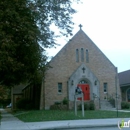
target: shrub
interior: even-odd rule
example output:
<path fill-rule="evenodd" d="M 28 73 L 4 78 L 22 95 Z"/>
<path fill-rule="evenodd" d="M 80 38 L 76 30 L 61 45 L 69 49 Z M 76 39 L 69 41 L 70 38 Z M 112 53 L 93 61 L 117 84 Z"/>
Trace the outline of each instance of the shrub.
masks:
<path fill-rule="evenodd" d="M 89 110 L 95 110 L 95 106 L 94 102 L 90 102 L 89 105 Z"/>
<path fill-rule="evenodd" d="M 110 104 L 114 107 L 115 107 L 115 99 L 111 98 L 112 99 L 109 99 Z"/>
<path fill-rule="evenodd" d="M 88 102 L 90 103 L 84 103 L 84 110 L 95 110 L 95 104 L 92 102 Z M 82 110 L 82 105 L 81 103 L 78 107 L 78 110 Z"/>
<path fill-rule="evenodd" d="M 89 110 L 89 104 L 88 103 L 84 103 L 84 110 Z M 81 103 L 78 107 L 78 110 L 82 110 L 82 105 Z"/>
<path fill-rule="evenodd" d="M 4 108 L 9 104 L 11 103 L 11 99 L 0 99 L 0 109 L 1 107 Z"/>
<path fill-rule="evenodd" d="M 67 98 L 64 98 L 62 102 L 64 106 L 65 105 L 68 105 L 68 101 L 69 102 Z"/>
<path fill-rule="evenodd" d="M 60 105 L 53 104 L 55 105 L 51 105 L 50 108 L 52 110 L 67 110 L 68 109 L 66 105 L 58 104 Z"/>
<path fill-rule="evenodd" d="M 129 109 L 130 108 L 130 104 L 127 102 L 121 102 L 121 108 L 124 109 Z"/>
<path fill-rule="evenodd" d="M 33 109 L 33 104 L 30 100 L 23 98 L 19 100 L 18 101 L 16 104 L 17 108 L 20 109 L 28 110 Z"/>
<path fill-rule="evenodd" d="M 56 105 L 61 105 L 61 102 L 59 101 L 57 101 L 53 104 Z"/>

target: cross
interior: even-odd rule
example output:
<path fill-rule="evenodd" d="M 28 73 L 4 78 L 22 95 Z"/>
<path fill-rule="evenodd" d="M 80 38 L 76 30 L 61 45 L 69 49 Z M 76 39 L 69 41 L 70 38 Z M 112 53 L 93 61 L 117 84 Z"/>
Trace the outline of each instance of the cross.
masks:
<path fill-rule="evenodd" d="M 83 69 L 83 74 L 85 72 L 85 68 L 83 66 L 82 71 Z"/>
<path fill-rule="evenodd" d="M 81 31 L 82 25 L 80 24 L 79 26 Z"/>

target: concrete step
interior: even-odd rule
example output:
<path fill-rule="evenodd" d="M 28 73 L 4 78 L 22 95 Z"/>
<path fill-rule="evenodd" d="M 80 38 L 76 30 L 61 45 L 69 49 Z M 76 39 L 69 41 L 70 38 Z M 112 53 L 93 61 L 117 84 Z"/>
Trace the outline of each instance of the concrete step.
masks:
<path fill-rule="evenodd" d="M 113 107 L 110 103 L 111 102 L 109 102 L 106 100 L 101 100 L 100 102 L 101 110 L 113 110 L 117 109 Z"/>

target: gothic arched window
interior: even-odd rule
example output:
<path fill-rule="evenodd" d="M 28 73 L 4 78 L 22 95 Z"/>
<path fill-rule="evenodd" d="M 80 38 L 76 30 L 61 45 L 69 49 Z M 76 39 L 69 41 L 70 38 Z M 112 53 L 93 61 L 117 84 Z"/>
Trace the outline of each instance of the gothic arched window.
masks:
<path fill-rule="evenodd" d="M 86 51 L 86 62 L 89 62 L 89 54 L 87 48 Z"/>
<path fill-rule="evenodd" d="M 79 62 L 79 51 L 80 50 L 76 49 L 76 62 Z"/>
<path fill-rule="evenodd" d="M 84 59 L 84 51 L 82 47 L 81 49 L 81 60 L 83 63 Z"/>

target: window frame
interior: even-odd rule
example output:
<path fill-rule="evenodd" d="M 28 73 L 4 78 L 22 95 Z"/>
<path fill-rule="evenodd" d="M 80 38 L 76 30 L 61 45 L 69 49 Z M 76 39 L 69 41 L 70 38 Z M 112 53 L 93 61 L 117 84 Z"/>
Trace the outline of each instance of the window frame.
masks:
<path fill-rule="evenodd" d="M 58 82 L 57 90 L 58 94 L 62 94 L 63 92 L 63 84 L 60 82 Z M 60 89 L 60 87 L 61 87 L 61 88 Z"/>
<path fill-rule="evenodd" d="M 84 50 L 85 49 L 81 48 L 81 62 L 84 62 Z"/>
<path fill-rule="evenodd" d="M 89 52 L 87 48 L 86 51 L 86 62 L 89 63 Z"/>
<path fill-rule="evenodd" d="M 103 84 L 103 91 L 104 93 L 108 93 L 108 84 L 109 83 L 105 82 Z"/>
<path fill-rule="evenodd" d="M 76 49 L 76 62 L 79 62 L 79 49 Z"/>

